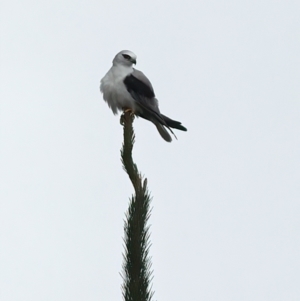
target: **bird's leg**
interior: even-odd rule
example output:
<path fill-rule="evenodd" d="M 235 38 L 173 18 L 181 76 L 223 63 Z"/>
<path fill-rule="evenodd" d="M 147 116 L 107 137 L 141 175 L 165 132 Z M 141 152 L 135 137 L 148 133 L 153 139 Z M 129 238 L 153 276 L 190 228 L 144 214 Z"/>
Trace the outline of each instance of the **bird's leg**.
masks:
<path fill-rule="evenodd" d="M 123 108 L 123 112 L 126 113 L 130 112 L 128 113 L 130 113 L 130 116 L 134 116 L 135 113 L 134 110 L 133 110 L 129 108 Z"/>
<path fill-rule="evenodd" d="M 135 115 L 135 114 L 134 110 L 133 110 L 129 108 L 123 108 L 123 113 L 120 117 L 120 124 L 123 125 L 124 125 L 125 118 L 125 114 L 128 113 L 129 113 L 129 115 L 133 120 Z"/>

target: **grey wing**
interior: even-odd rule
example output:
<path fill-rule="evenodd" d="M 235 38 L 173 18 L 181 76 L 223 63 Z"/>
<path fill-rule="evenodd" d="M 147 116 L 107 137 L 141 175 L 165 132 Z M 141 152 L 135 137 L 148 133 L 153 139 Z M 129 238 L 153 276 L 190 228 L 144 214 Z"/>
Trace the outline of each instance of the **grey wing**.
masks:
<path fill-rule="evenodd" d="M 171 138 L 166 131 L 162 126 L 162 125 L 168 128 L 172 134 L 176 137 L 175 135 L 166 122 L 164 118 L 161 114 L 158 106 L 158 102 L 155 96 L 153 88 L 150 82 L 146 76 L 140 71 L 133 69 L 135 70 L 124 79 L 124 83 L 128 91 L 135 100 L 142 111 L 137 113 L 139 116 L 148 120 L 154 123 L 161 134 L 166 141 L 171 141 Z M 164 136 L 162 132 L 166 132 Z"/>
<path fill-rule="evenodd" d="M 128 91 L 131 95 L 140 105 L 145 106 L 149 106 L 153 108 L 151 109 L 157 109 L 159 112 L 157 100 L 155 98 L 155 94 L 152 86 L 150 82 L 146 76 L 140 71 L 133 69 L 135 70 L 124 79 L 124 83 Z"/>
<path fill-rule="evenodd" d="M 161 119 L 160 122 L 165 125 L 165 123 L 160 113 L 157 99 L 155 98 L 155 94 L 152 86 L 150 82 L 146 76 L 140 71 L 133 69 L 135 70 L 124 79 L 124 83 L 128 91 L 135 100 L 140 107 L 142 111 L 146 116 L 140 116 L 153 121 L 152 119 L 147 118 L 148 113 L 152 115 L 154 114 L 159 119 Z"/>
<path fill-rule="evenodd" d="M 153 97 L 155 97 L 154 92 L 154 90 L 150 81 L 141 71 L 134 69 L 133 68 L 133 72 L 130 74 L 132 75 L 137 79 L 143 83 L 152 91 L 153 95 Z"/>

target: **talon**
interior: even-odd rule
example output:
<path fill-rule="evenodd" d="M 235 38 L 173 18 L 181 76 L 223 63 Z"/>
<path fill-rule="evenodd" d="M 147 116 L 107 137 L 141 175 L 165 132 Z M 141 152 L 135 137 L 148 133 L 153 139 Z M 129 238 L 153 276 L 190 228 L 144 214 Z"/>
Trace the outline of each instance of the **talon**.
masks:
<path fill-rule="evenodd" d="M 130 113 L 130 115 L 131 117 L 135 115 L 135 114 L 134 110 L 133 110 L 129 108 L 123 108 L 123 112 L 126 113 Z"/>

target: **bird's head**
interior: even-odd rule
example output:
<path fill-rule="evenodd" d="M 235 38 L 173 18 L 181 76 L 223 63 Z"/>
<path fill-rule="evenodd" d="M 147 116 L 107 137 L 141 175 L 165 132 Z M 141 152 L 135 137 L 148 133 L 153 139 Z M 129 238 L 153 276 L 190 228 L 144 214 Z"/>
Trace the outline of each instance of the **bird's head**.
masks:
<path fill-rule="evenodd" d="M 113 60 L 113 65 L 117 65 L 120 64 L 122 65 L 131 67 L 134 64 L 136 64 L 136 59 L 137 59 L 136 55 L 132 52 L 128 50 L 123 50 L 117 54 Z"/>

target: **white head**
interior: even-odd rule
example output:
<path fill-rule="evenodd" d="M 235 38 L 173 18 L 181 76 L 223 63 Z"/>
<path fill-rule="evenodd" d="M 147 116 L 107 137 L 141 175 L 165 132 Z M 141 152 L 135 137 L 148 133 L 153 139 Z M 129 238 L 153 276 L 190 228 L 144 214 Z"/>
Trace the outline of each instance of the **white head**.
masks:
<path fill-rule="evenodd" d="M 113 60 L 113 65 L 121 65 L 125 66 L 132 67 L 133 64 L 136 64 L 136 59 L 137 59 L 136 55 L 132 52 L 128 50 L 123 50 L 118 53 Z"/>

